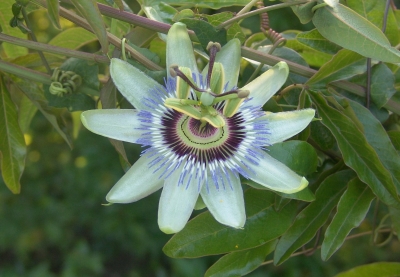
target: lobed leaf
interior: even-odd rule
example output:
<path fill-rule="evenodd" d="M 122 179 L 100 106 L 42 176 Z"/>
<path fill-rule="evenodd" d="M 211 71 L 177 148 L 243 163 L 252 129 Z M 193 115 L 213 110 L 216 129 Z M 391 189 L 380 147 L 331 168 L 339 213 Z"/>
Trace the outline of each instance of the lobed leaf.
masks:
<path fill-rule="evenodd" d="M 371 203 L 375 196 L 368 186 L 367 186 L 357 178 L 352 180 L 348 184 L 348 188 L 342 196 L 337 207 L 337 212 L 326 231 L 324 240 L 322 244 L 321 253 L 322 258 L 325 262 L 333 253 L 337 251 L 344 242 L 347 236 L 353 228 L 358 227 L 365 217 L 369 209 Z"/>
<path fill-rule="evenodd" d="M 272 252 L 275 248 L 277 241 L 276 239 L 265 244 L 251 249 L 233 252 L 226 255 L 221 258 L 208 269 L 205 274 L 205 277 L 214 277 L 237 276 L 243 276 L 251 272 L 260 266 L 264 260 L 266 256 Z"/>
<path fill-rule="evenodd" d="M 312 20 L 314 24 L 323 37 L 345 48 L 353 51 L 367 57 L 390 63 L 400 63 L 400 52 L 391 46 L 389 41 L 379 28 L 349 8 L 340 4 L 338 4 L 335 9 L 325 6 L 321 8 L 317 9 Z"/>
<path fill-rule="evenodd" d="M 23 134 L 18 123 L 18 115 L 16 107 L 12 101 L 9 93 L 5 85 L 3 78 L 1 76 L 0 85 L 0 159 L 1 171 L 4 182 L 13 194 L 19 194 L 21 189 L 20 179 L 25 167 L 26 146 Z"/>
<path fill-rule="evenodd" d="M 245 193 L 246 212 L 247 218 L 246 223 L 243 229 L 236 229 L 219 224 L 212 216 L 209 212 L 204 212 L 190 221 L 183 230 L 173 236 L 169 242 L 164 246 L 163 250 L 166 255 L 176 258 L 193 258 L 208 255 L 212 255 L 253 248 L 264 244 L 275 239 L 284 233 L 289 227 L 296 212 L 296 204 L 291 202 L 278 212 L 274 209 L 273 205 L 276 195 L 272 192 L 264 190 L 249 189 Z"/>
<path fill-rule="evenodd" d="M 350 170 L 346 170 L 335 173 L 331 175 L 323 181 L 316 192 L 316 200 L 308 205 L 307 207 L 298 214 L 293 224 L 283 235 L 278 242 L 274 255 L 274 264 L 280 264 L 290 257 L 292 253 L 310 241 L 329 217 L 332 210 L 336 205 L 344 190 L 348 181 L 355 177 L 355 173 Z"/>

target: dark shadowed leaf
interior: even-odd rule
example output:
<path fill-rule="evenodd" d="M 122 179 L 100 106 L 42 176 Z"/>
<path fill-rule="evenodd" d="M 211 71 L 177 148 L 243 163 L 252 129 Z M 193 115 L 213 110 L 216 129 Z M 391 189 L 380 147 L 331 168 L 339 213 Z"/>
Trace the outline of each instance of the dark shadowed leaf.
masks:
<path fill-rule="evenodd" d="M 260 266 L 260 265 L 264 260 L 266 256 L 274 250 L 277 242 L 277 240 L 274 240 L 258 247 L 247 250 L 238 251 L 230 253 L 226 255 L 221 258 L 208 269 L 205 274 L 206 277 L 214 277 L 237 276 L 243 276 L 251 272 Z"/>
<path fill-rule="evenodd" d="M 183 230 L 173 236 L 169 242 L 164 246 L 163 250 L 166 255 L 176 258 L 193 258 L 208 255 L 212 255 L 253 248 L 264 244 L 282 235 L 289 227 L 296 212 L 296 205 L 293 201 L 277 212 L 272 205 L 275 200 L 275 194 L 269 191 L 250 189 L 245 192 L 246 213 L 247 217 L 246 224 L 243 229 L 236 229 L 219 224 L 209 212 L 204 212 L 190 221 Z"/>
<path fill-rule="evenodd" d="M 324 240 L 322 244 L 321 255 L 323 260 L 329 259 L 334 252 L 339 249 L 352 229 L 359 226 L 364 219 L 369 209 L 371 203 L 375 196 L 367 185 L 361 182 L 357 177 L 349 182 L 348 187 L 344 194 L 342 196 L 338 204 L 335 216 L 326 231 Z"/>
<path fill-rule="evenodd" d="M 217 31 L 214 26 L 207 22 L 203 20 L 197 19 L 183 19 L 179 22 L 181 22 L 187 25 L 188 29 L 190 29 L 194 31 L 202 46 L 204 50 L 205 49 L 210 41 L 217 42 L 221 44 L 221 46 L 225 45 L 227 42 L 226 36 L 226 31 L 225 29 L 219 30 Z"/>
<path fill-rule="evenodd" d="M 311 240 L 315 235 L 319 229 L 327 220 L 332 210 L 336 205 L 344 191 L 347 184 L 351 179 L 355 177 L 355 173 L 351 169 L 333 174 L 324 180 L 316 192 L 316 200 L 308 205 L 307 207 L 298 214 L 292 226 L 282 236 L 279 241 L 274 254 L 274 264 L 280 264 L 290 257 L 291 254 Z"/>

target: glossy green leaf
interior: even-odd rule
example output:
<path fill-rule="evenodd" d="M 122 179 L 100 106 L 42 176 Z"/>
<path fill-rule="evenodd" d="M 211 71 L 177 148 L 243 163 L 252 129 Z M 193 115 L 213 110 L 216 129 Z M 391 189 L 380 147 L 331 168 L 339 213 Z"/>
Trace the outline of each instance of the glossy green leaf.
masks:
<path fill-rule="evenodd" d="M 348 181 L 355 177 L 355 172 L 348 170 L 344 171 L 341 171 L 331 175 L 323 181 L 316 192 L 316 200 L 310 204 L 298 214 L 292 226 L 282 236 L 279 241 L 274 254 L 274 264 L 280 264 L 290 257 L 292 253 L 307 243 L 314 237 L 318 230 L 327 220 L 332 210 L 336 205 L 344 190 Z"/>
<path fill-rule="evenodd" d="M 183 19 L 179 22 L 181 22 L 187 25 L 187 28 L 192 30 L 195 32 L 197 37 L 203 48 L 204 49 L 206 49 L 208 44 L 210 41 L 215 42 L 221 43 L 221 47 L 227 43 L 227 36 L 226 32 L 228 32 L 224 29 L 220 30 L 217 31 L 214 26 L 207 22 L 203 20 L 197 19 Z"/>
<path fill-rule="evenodd" d="M 398 201 L 396 189 L 391 176 L 387 169 L 383 166 L 377 154 L 373 148 L 368 142 L 363 132 L 359 130 L 359 126 L 341 112 L 329 106 L 323 96 L 319 93 L 310 92 L 313 102 L 317 107 L 318 115 L 322 118 L 322 122 L 332 133 L 336 139 L 344 160 L 347 165 L 356 171 L 359 177 L 363 182 L 367 183 L 376 195 L 385 203 L 389 205 L 396 205 Z"/>
<path fill-rule="evenodd" d="M 18 28 L 13 28 L 8 24 L 13 15 L 11 7 L 15 2 L 15 0 L 0 0 L 0 25 L 2 28 L 2 33 L 19 38 L 27 39 L 27 35 L 22 33 Z M 9 58 L 15 58 L 24 55 L 28 54 L 28 49 L 23 47 L 3 42 L 2 47 L 6 56 Z"/>
<path fill-rule="evenodd" d="M 326 63 L 308 80 L 307 84 L 312 88 L 324 88 L 328 83 L 349 78 L 355 75 L 364 73 L 366 70 L 366 59 L 362 56 L 354 52 L 350 51 L 346 49 L 343 49 L 333 56 L 333 57 L 330 61 Z"/>
<path fill-rule="evenodd" d="M 347 0 L 346 5 L 353 10 L 370 21 L 372 23 L 380 29 L 382 29 L 384 20 L 384 15 L 386 3 L 385 1 L 377 0 Z M 393 9 L 389 9 L 386 21 L 386 27 L 385 34 L 391 43 L 391 45 L 396 46 L 400 41 L 400 35 L 397 24 Z"/>
<path fill-rule="evenodd" d="M 61 27 L 59 19 L 59 0 L 46 0 L 49 17 L 54 26 L 55 26 L 59 29 L 61 29 Z"/>
<path fill-rule="evenodd" d="M 318 51 L 330 54 L 336 54 L 342 48 L 337 45 L 331 42 L 325 38 L 319 33 L 317 29 L 313 29 L 313 30 L 305 32 L 299 33 L 296 37 L 297 40 L 301 43 Z"/>
<path fill-rule="evenodd" d="M 395 78 L 392 72 L 387 65 L 383 63 L 380 63 L 372 67 L 371 74 L 371 97 L 375 104 L 380 108 L 384 106 L 392 96 L 396 93 L 395 84 Z"/>
<path fill-rule="evenodd" d="M 96 0 L 71 0 L 71 1 L 82 16 L 87 20 L 97 37 L 99 41 L 102 48 L 102 52 L 106 54 L 109 46 L 107 32 L 103 21 L 102 16 L 98 8 Z"/>
<path fill-rule="evenodd" d="M 0 83 L 0 159 L 1 171 L 4 182 L 13 194 L 19 194 L 21 189 L 20 179 L 25 167 L 26 146 L 23 134 L 18 123 L 18 115 L 16 107 L 12 101 L 9 93 L 5 85 L 3 78 L 1 78 Z"/>
<path fill-rule="evenodd" d="M 277 242 L 277 240 L 274 240 L 258 247 L 247 250 L 238 251 L 230 253 L 226 255 L 221 258 L 208 269 L 205 274 L 205 277 L 214 277 L 237 276 L 243 276 L 251 272 L 260 266 L 260 265 L 264 260 L 266 256 L 274 250 Z"/>
<path fill-rule="evenodd" d="M 274 203 L 275 195 L 272 191 L 250 189 L 245 192 L 246 214 L 247 216 L 246 223 L 243 229 L 236 229 L 219 224 L 212 216 L 209 212 L 204 212 L 190 221 L 183 230 L 173 236 L 169 242 L 164 246 L 163 250 L 165 254 L 171 257 L 178 258 L 190 257 L 191 258 L 207 255 L 212 255 L 252 248 L 262 245 L 282 235 L 289 227 L 296 212 L 296 205 L 293 201 L 287 205 L 277 213 L 272 205 Z"/>
<path fill-rule="evenodd" d="M 334 276 L 337 277 L 367 277 L 365 276 L 372 277 L 392 277 L 399 276 L 400 268 L 400 263 L 390 262 L 377 262 L 356 267 L 345 272 L 340 273 Z"/>
<path fill-rule="evenodd" d="M 313 18 L 313 23 L 321 34 L 323 36 L 329 40 L 343 47 L 356 52 L 364 56 L 386 62 L 395 63 L 400 63 L 400 52 L 391 46 L 389 41 L 379 28 L 352 10 L 340 4 L 334 9 L 327 6 L 317 9 Z"/>
<path fill-rule="evenodd" d="M 95 35 L 87 30 L 80 27 L 74 27 L 65 30 L 58 34 L 49 41 L 50 45 L 62 47 L 70 49 L 76 50 L 87 44 L 92 42 L 96 40 L 97 39 Z"/>
<path fill-rule="evenodd" d="M 371 203 L 375 196 L 369 188 L 357 178 L 350 181 L 347 189 L 340 199 L 335 216 L 326 231 L 324 240 L 322 244 L 321 253 L 322 259 L 325 260 L 329 259 L 341 246 L 352 229 L 359 226 L 364 219 L 369 209 Z"/>

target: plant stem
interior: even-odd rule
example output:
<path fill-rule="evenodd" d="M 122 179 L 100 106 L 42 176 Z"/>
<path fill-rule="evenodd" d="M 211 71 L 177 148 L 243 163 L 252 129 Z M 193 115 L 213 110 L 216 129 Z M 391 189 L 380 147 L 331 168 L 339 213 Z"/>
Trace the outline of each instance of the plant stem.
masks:
<path fill-rule="evenodd" d="M 0 70 L 11 74 L 16 75 L 22 78 L 49 85 L 52 83 L 50 75 L 33 70 L 17 65 L 0 60 Z"/>
<path fill-rule="evenodd" d="M 50 53 L 68 56 L 68 57 L 72 57 L 79 58 L 85 60 L 108 64 L 109 62 L 108 57 L 100 55 L 72 50 L 65 48 L 50 45 L 42 43 L 18 38 L 0 33 L 0 41 L 2 41 L 21 46 L 31 49 L 38 50 Z"/>
<path fill-rule="evenodd" d="M 233 23 L 241 20 L 245 18 L 265 12 L 292 6 L 297 5 L 303 4 L 308 2 L 310 1 L 295 1 L 297 2 L 293 2 L 283 3 L 279 4 L 270 6 L 260 9 L 255 10 L 241 15 L 234 17 L 222 23 L 216 27 L 217 31 Z"/>
<path fill-rule="evenodd" d="M 348 236 L 345 240 L 348 240 L 364 236 L 373 234 L 373 231 L 368 231 L 364 232 Z M 293 257 L 298 256 L 309 253 L 310 251 L 314 250 L 314 248 L 315 247 L 308 249 L 294 253 L 289 257 Z M 378 231 L 381 233 L 393 232 L 392 231 L 392 229 L 386 228 L 388 229 L 382 229 Z M 273 263 L 273 260 L 269 260 L 264 262 L 259 266 L 271 264 Z M 320 246 L 319 246 L 315 248 L 316 249 L 320 249 L 322 247 Z"/>
<path fill-rule="evenodd" d="M 60 6 L 59 13 L 61 16 L 82 27 L 91 32 L 93 32 L 93 30 L 85 19 L 66 9 Z M 163 68 L 156 64 L 134 49 L 131 46 L 127 45 L 125 47 L 128 52 L 130 52 L 131 56 L 139 62 L 151 70 L 163 70 Z M 119 48 L 121 48 L 121 40 L 111 33 L 107 32 L 108 39 L 110 43 Z M 47 8 L 47 3 L 43 0 L 35 0 L 35 2 L 44 7 Z M 116 10 L 119 12 L 119 10 L 115 9 Z"/>

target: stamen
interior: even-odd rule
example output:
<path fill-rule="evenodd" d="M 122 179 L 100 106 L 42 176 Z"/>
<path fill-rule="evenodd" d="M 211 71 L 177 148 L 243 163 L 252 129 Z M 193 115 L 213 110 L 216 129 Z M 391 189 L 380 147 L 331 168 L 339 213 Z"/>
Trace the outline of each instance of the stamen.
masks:
<path fill-rule="evenodd" d="M 171 65 L 170 68 L 170 75 L 173 77 L 177 76 L 181 78 L 193 89 L 200 92 L 206 92 L 206 90 L 199 88 L 194 84 L 193 84 L 187 76 L 181 71 L 177 65 Z M 175 73 L 171 74 L 172 70 Z M 174 75 L 176 76 L 173 76 Z"/>
<path fill-rule="evenodd" d="M 209 61 L 209 65 L 207 77 L 207 88 L 210 88 L 210 82 L 215 59 L 217 52 L 219 52 L 221 48 L 221 46 L 219 43 L 209 42 L 209 43 L 206 48 L 207 52 L 208 50 L 210 55 Z"/>

